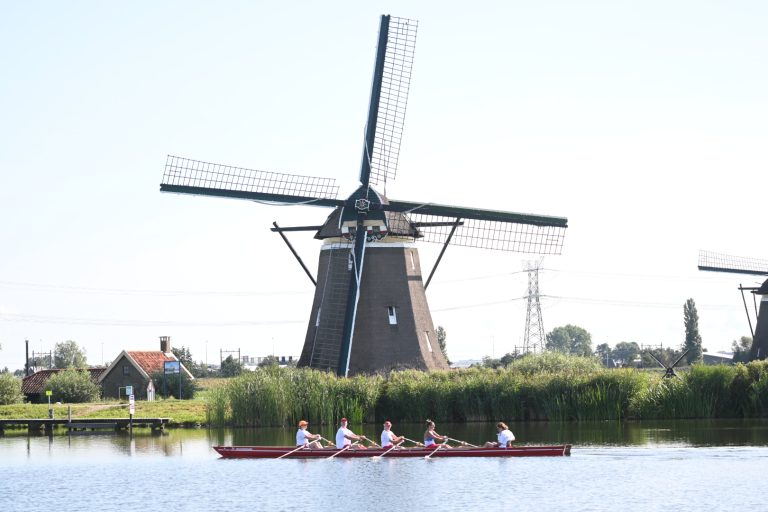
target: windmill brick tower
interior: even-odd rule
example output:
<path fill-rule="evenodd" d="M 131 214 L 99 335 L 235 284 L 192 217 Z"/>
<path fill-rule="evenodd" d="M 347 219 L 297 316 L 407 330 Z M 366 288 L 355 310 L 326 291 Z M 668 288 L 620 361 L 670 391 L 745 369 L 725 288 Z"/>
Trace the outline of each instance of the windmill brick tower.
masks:
<path fill-rule="evenodd" d="M 488 249 L 543 254 L 560 254 L 567 222 L 564 218 L 418 202 L 391 200 L 375 188 L 395 179 L 414 54 L 417 21 L 384 15 L 381 20 L 359 177 L 360 186 L 346 199 L 337 199 L 338 188 L 333 179 L 272 173 L 168 156 L 160 190 L 165 192 L 234 198 L 287 205 L 301 205 L 334 208 L 322 225 L 271 228 L 284 239 L 316 288 L 299 366 L 335 371 L 339 375 L 380 372 L 395 368 L 444 369 L 448 365 L 438 345 L 425 291 L 448 244 Z M 315 238 L 322 240 L 316 280 L 284 236 L 289 231 L 315 231 Z M 442 243 L 442 250 L 425 284 L 415 241 Z"/>

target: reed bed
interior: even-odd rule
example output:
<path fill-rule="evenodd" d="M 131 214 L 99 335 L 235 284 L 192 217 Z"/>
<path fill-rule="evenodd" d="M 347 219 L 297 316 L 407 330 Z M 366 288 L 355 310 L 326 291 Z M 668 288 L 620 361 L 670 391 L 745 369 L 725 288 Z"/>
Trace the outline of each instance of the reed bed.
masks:
<path fill-rule="evenodd" d="M 354 423 L 390 420 L 398 422 L 421 422 L 427 417 L 439 422 L 468 421 L 592 421 L 638 418 L 657 419 L 688 418 L 760 417 L 768 415 L 768 362 L 759 362 L 733 366 L 694 366 L 678 378 L 663 379 L 661 372 L 649 372 L 630 369 L 610 370 L 603 368 L 593 358 L 576 358 L 552 353 L 524 358 L 502 369 L 476 368 L 454 371 L 423 372 L 414 370 L 394 371 L 387 375 L 361 376 L 345 379 L 326 372 L 304 369 L 263 368 L 232 379 L 225 385 L 210 390 L 206 398 L 208 424 L 215 426 L 291 426 L 303 418 L 316 425 L 334 424 L 344 415 Z"/>

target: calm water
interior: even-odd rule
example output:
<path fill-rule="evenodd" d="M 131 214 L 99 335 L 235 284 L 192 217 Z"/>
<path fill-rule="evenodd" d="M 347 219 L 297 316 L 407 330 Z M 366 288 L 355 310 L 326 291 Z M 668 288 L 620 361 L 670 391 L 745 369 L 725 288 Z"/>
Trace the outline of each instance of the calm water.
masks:
<path fill-rule="evenodd" d="M 672 422 L 512 425 L 518 438 L 532 444 L 569 442 L 575 445 L 571 457 L 496 459 L 446 459 L 274 460 L 223 460 L 210 447 L 216 444 L 291 444 L 293 432 L 281 429 L 208 431 L 204 430 L 171 430 L 161 436 L 139 431 L 132 436 L 120 434 L 79 434 L 30 437 L 18 430 L 0 438 L 0 511 L 69 510 L 129 511 L 150 509 L 179 510 L 335 510 L 456 510 L 574 510 L 579 511 L 652 510 L 768 510 L 764 481 L 768 462 L 768 422 L 752 421 Z M 474 443 L 493 437 L 493 425 L 440 425 L 438 431 Z M 420 425 L 402 425 L 394 431 L 412 438 L 420 436 Z M 358 429 L 370 437 L 378 433 L 372 428 Z M 331 428 L 316 431 L 330 438 Z"/>

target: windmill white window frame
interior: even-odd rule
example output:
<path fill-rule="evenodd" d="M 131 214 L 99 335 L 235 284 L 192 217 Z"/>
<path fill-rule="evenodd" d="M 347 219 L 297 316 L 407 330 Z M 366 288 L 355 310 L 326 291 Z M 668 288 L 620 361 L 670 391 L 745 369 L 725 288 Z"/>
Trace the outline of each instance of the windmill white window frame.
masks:
<path fill-rule="evenodd" d="M 387 306 L 389 324 L 392 325 L 397 325 L 397 321 L 396 308 L 395 306 Z"/>
<path fill-rule="evenodd" d="M 434 352 L 433 351 L 433 350 L 429 335 L 429 331 L 424 331 L 427 347 L 430 353 Z"/>

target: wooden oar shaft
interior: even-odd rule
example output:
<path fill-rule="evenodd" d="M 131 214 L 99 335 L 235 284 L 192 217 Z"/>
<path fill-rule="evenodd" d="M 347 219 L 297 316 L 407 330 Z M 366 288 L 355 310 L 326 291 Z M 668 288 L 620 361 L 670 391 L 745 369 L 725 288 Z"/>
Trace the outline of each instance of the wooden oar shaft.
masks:
<path fill-rule="evenodd" d="M 389 448 L 384 452 L 381 454 L 377 456 L 372 457 L 375 458 L 381 458 L 392 450 L 400 446 L 404 441 L 402 441 L 394 445 Z"/>
<path fill-rule="evenodd" d="M 445 442 L 438 444 L 436 448 L 429 454 L 426 457 L 425 455 L 425 459 L 430 459 L 431 456 L 440 449 L 444 446 L 448 445 L 446 440 Z"/>
<path fill-rule="evenodd" d="M 289 455 L 293 453 L 306 447 L 306 445 L 302 445 L 276 458 L 279 459 L 280 459 Z"/>
<path fill-rule="evenodd" d="M 478 446 L 456 439 L 448 437 L 447 439 L 455 442 L 460 443 L 463 445 L 469 446 L 475 448 L 479 447 Z"/>
<path fill-rule="evenodd" d="M 345 447 L 341 449 L 329 457 L 328 458 L 327 460 L 333 459 L 335 457 L 339 454 L 350 448 L 356 444 L 358 443 L 356 442 L 345 446 Z"/>

